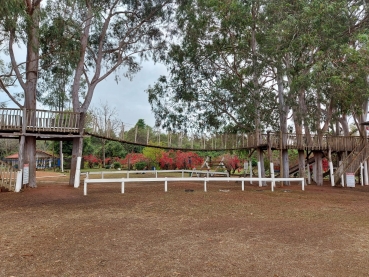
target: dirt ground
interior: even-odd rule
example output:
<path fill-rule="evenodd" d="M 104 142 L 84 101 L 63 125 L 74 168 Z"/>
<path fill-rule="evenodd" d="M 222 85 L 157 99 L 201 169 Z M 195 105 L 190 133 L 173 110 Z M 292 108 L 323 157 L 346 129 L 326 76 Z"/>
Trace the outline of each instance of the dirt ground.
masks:
<path fill-rule="evenodd" d="M 343 188 L 331 188 L 328 183 L 321 187 L 310 185 L 302 192 L 299 183 L 277 188 L 275 192 L 270 192 L 270 187 L 260 188 L 255 184 L 246 184 L 245 191 L 241 191 L 241 182 L 208 183 L 208 191 L 204 192 L 202 183 L 191 182 L 169 183 L 167 193 L 162 183 L 144 183 L 126 184 L 125 193 L 120 194 L 120 184 L 89 184 L 87 197 L 83 195 L 83 186 L 77 189 L 66 185 L 67 176 L 56 173 L 49 175 L 38 173 L 38 188 L 25 190 L 20 193 L 0 193 L 0 276 L 131 276 L 282 276 L 369 276 L 369 187 Z"/>

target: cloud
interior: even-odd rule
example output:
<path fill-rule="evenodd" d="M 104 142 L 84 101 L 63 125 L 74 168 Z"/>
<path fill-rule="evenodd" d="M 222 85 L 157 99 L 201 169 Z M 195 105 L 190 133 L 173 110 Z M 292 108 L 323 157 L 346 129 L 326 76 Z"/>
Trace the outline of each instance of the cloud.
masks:
<path fill-rule="evenodd" d="M 96 107 L 103 103 L 107 102 L 111 108 L 115 108 L 118 112 L 117 118 L 121 120 L 129 128 L 136 124 L 139 119 L 144 119 L 146 124 L 153 127 L 155 123 L 154 115 L 151 111 L 151 107 L 148 101 L 148 96 L 145 91 L 149 86 L 154 84 L 160 75 L 164 75 L 167 73 L 165 65 L 159 64 L 155 64 L 152 62 L 143 62 L 141 71 L 136 74 L 132 80 L 123 77 L 118 83 L 114 80 L 114 74 L 110 76 L 105 80 L 98 84 L 95 90 L 91 104 L 92 106 Z"/>

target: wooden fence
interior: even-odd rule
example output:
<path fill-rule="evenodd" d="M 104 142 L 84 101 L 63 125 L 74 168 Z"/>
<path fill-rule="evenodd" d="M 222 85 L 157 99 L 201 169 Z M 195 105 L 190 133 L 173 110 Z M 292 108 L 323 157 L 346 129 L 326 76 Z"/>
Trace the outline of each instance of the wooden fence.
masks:
<path fill-rule="evenodd" d="M 0 161 L 0 186 L 2 190 L 11 191 L 15 191 L 16 180 L 17 176 L 17 170 L 13 167 L 2 161 Z"/>

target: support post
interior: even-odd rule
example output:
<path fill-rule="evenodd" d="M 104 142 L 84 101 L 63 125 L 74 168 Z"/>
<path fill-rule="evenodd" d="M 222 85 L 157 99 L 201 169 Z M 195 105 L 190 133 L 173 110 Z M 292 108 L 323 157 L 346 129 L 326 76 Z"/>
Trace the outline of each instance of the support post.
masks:
<path fill-rule="evenodd" d="M 77 157 L 77 161 L 76 170 L 75 174 L 74 187 L 77 188 L 79 187 L 80 179 L 80 173 L 81 163 L 82 157 Z"/>
<path fill-rule="evenodd" d="M 308 181 L 309 186 L 311 183 L 311 176 L 310 167 L 309 163 L 307 163 L 307 167 Z"/>
<path fill-rule="evenodd" d="M 271 190 L 274 191 L 275 183 L 275 178 L 274 180 L 275 176 L 274 169 L 274 165 L 271 161 L 270 166 L 270 171 L 272 180 L 271 185 L 273 189 Z"/>
<path fill-rule="evenodd" d="M 343 173 L 342 172 L 341 179 L 341 184 L 343 188 L 344 186 L 344 182 L 345 184 L 344 178 L 345 174 Z M 341 168 L 342 161 L 339 161 L 339 165 Z"/>
<path fill-rule="evenodd" d="M 332 161 L 329 161 L 330 174 L 331 184 L 332 188 L 335 184 L 334 181 L 333 164 Z"/>
<path fill-rule="evenodd" d="M 261 174 L 261 164 L 259 160 L 257 163 L 258 169 L 258 173 L 259 183 L 259 187 L 262 187 Z"/>
<path fill-rule="evenodd" d="M 252 178 L 252 174 L 253 176 L 252 171 L 252 159 L 250 162 L 250 178 Z M 253 184 L 252 180 L 250 182 L 250 184 Z"/>
<path fill-rule="evenodd" d="M 333 166 L 331 152 L 331 148 L 329 148 L 328 155 L 329 162 L 330 174 L 331 186 L 333 187 L 335 185 L 334 181 L 334 177 Z"/>

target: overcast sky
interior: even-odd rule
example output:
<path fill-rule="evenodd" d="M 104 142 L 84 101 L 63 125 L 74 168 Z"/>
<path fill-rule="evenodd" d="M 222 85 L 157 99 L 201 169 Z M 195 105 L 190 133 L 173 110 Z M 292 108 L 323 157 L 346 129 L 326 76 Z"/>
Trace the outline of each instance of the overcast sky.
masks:
<path fill-rule="evenodd" d="M 98 106 L 107 101 L 110 106 L 118 111 L 118 118 L 125 123 L 125 125 L 129 128 L 133 127 L 139 119 L 144 119 L 146 124 L 153 127 L 155 123 L 154 115 L 151 111 L 151 107 L 148 101 L 148 96 L 145 91 L 149 86 L 154 84 L 160 75 L 166 75 L 166 69 L 164 65 L 160 64 L 155 64 L 151 62 L 143 63 L 141 71 L 135 75 L 131 81 L 129 79 L 123 78 L 117 84 L 114 79 L 114 75 L 109 76 L 107 79 L 98 84 L 95 91 L 91 105 L 94 106 Z"/>
<path fill-rule="evenodd" d="M 166 75 L 166 69 L 164 65 L 155 63 L 148 61 L 142 64 L 142 69 L 131 80 L 122 77 L 118 84 L 114 79 L 115 74 L 113 74 L 98 84 L 95 90 L 90 107 L 96 107 L 107 102 L 110 107 L 118 111 L 117 118 L 123 122 L 128 130 L 133 127 L 139 119 L 144 119 L 146 124 L 153 127 L 155 123 L 154 115 L 151 111 L 151 107 L 148 101 L 148 96 L 145 91 L 149 86 L 154 84 L 160 75 Z M 25 61 L 25 50 L 14 47 L 18 63 Z M 4 92 L 0 90 L 0 102 L 7 101 L 7 106 L 10 108 L 18 107 L 12 103 Z M 21 91 L 21 87 L 19 85 L 15 88 L 11 88 L 12 93 Z M 39 109 L 46 109 L 38 102 L 37 107 Z M 0 57 L 7 62 L 9 61 L 9 57 Z M 123 68 L 121 71 L 124 72 Z"/>

